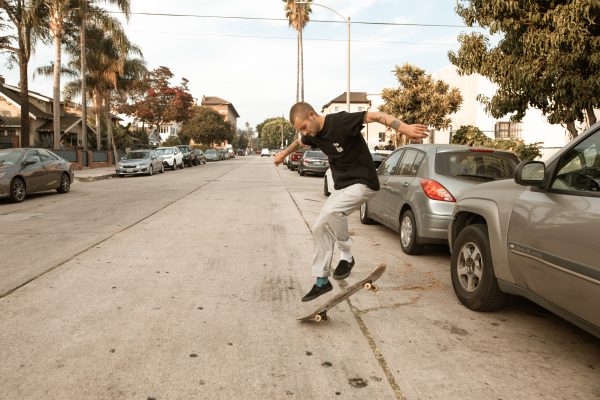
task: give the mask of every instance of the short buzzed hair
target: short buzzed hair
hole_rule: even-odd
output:
[[[314,109],[309,103],[303,102],[298,102],[291,107],[289,119],[290,123],[294,124],[294,120],[298,118],[303,118],[307,117],[309,112],[317,113]]]

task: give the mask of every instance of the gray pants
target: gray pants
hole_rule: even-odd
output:
[[[330,196],[326,201],[320,214],[312,228],[313,241],[314,241],[312,273],[314,277],[326,277],[330,275],[330,267],[334,250],[334,245],[337,241],[340,251],[349,251],[354,241],[349,237],[348,228],[347,216],[359,209],[361,205],[373,197],[376,192],[363,184],[355,184],[343,189],[333,191]]]

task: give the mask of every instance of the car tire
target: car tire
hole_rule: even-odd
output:
[[[59,187],[56,189],[58,193],[66,193],[70,191],[70,189],[71,181],[69,176],[66,172],[61,175],[60,183],[59,181]]]
[[[508,295],[500,291],[495,274],[491,254],[488,234],[486,224],[472,224],[464,228],[459,234],[454,242],[451,260],[451,278],[454,291],[461,303],[473,311],[493,311],[502,307],[508,299]]]
[[[148,176],[152,176],[153,174],[153,168],[151,164],[149,167],[148,175],[147,173]]]
[[[325,174],[323,181],[324,179],[323,192],[324,196],[326,196],[326,197],[331,195],[330,190],[329,192],[328,185],[327,177]]]
[[[305,171],[301,170],[298,170],[298,172],[300,176],[304,176],[305,175]]]
[[[165,169],[164,166],[165,165],[161,163],[161,167],[159,171],[159,173],[164,173]]]
[[[172,169],[174,172],[177,168],[177,165],[176,160],[173,161]]]
[[[16,178],[11,181],[10,188],[10,201],[14,203],[20,203],[25,199],[26,195],[26,186],[24,181],[20,178]]]
[[[409,208],[401,215],[400,222],[400,244],[403,252],[409,255],[417,255],[423,253],[423,245],[418,243],[418,232],[414,213]]]
[[[368,216],[368,207],[367,203],[363,203],[360,207],[359,214],[360,218],[360,222],[363,224],[368,225],[374,224],[375,221]]]
[[[182,161],[179,168],[183,170],[185,167],[185,163],[184,165],[183,159]]]

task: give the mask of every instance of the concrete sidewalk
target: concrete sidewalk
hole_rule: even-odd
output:
[[[75,170],[74,175],[76,180],[82,182],[90,182],[105,179],[109,179],[117,176],[115,166],[106,167],[89,169]]]

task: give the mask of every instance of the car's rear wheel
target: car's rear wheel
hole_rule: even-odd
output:
[[[455,294],[466,307],[476,311],[493,311],[503,306],[509,296],[500,291],[494,272],[487,229],[484,224],[473,224],[466,227],[460,232],[453,245],[451,261],[451,278]]]
[[[148,176],[152,176],[153,174],[153,166],[151,165],[149,165]]]
[[[66,193],[70,191],[70,189],[71,181],[69,176],[67,173],[63,173],[60,180],[59,187],[56,189],[58,193]]]
[[[414,214],[409,208],[402,215],[400,221],[400,242],[403,252],[410,255],[417,255],[422,253],[423,249],[423,245],[418,243],[418,235],[416,221]]]
[[[25,199],[26,193],[26,186],[24,181],[20,178],[16,178],[11,181],[10,188],[10,198],[11,202],[17,203],[21,202]]]
[[[360,213],[359,211],[360,219],[361,223],[364,224],[369,225],[374,223],[374,220],[370,219],[368,215],[368,207],[367,203],[363,203],[360,207]]]
[[[175,171],[177,169],[177,165],[176,160],[173,160],[172,170]]]
[[[159,173],[164,173],[165,169],[164,168],[164,164],[161,163],[161,167],[159,171]]]

